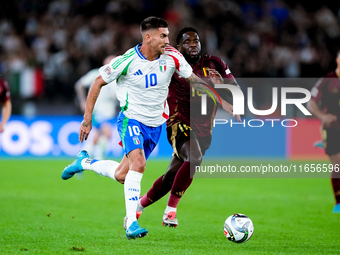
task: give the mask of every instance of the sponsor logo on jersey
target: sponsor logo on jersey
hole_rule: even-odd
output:
[[[163,72],[167,71],[166,70],[166,60],[160,60],[159,63],[160,67],[160,71]]]
[[[133,74],[135,75],[143,75],[142,71],[139,69],[138,71]]]
[[[104,71],[107,75],[108,76],[110,76],[112,74],[112,70],[111,70],[110,66],[109,66],[105,68]]]
[[[138,137],[134,137],[133,140],[133,141],[135,145],[139,145],[140,143],[139,138]]]
[[[337,94],[338,93],[338,89],[337,88],[333,88],[331,92],[333,94]]]

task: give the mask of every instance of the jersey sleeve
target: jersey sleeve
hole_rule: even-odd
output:
[[[126,66],[132,61],[134,53],[135,53],[134,49],[130,49],[123,55],[118,56],[110,61],[111,62],[107,65],[102,66],[99,70],[99,72],[103,79],[106,83],[109,83],[117,79],[123,72]]]
[[[0,82],[1,82],[0,86],[4,87],[3,88],[3,90],[0,96],[0,102],[4,103],[5,102],[9,100],[10,100],[11,96],[10,98],[10,93],[8,83],[4,80],[1,79]]]
[[[221,74],[223,78],[230,79],[230,80],[235,79],[235,78],[231,72],[229,67],[228,67],[227,63],[222,60],[223,59],[219,59],[219,64],[220,64],[222,69],[222,73]]]
[[[325,85],[325,80],[326,79],[322,78],[317,81],[317,82],[311,90],[311,99],[315,100],[318,104],[321,100],[322,96],[322,90]]]
[[[168,55],[172,57],[175,63],[176,67],[176,68],[175,72],[181,76],[185,78],[189,78],[191,75],[193,71],[191,66],[188,63],[183,56],[178,50],[171,46],[167,46],[166,48],[167,54]]]
[[[193,71],[191,66],[188,63],[182,55],[179,59],[179,67],[178,71],[176,68],[176,72],[181,76],[185,78],[189,78],[191,75]]]

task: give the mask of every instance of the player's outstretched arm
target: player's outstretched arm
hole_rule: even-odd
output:
[[[210,79],[213,84],[224,84],[226,83],[221,75],[217,70],[210,68],[211,69],[206,69],[208,70]],[[231,79],[228,79],[227,83],[231,85],[233,85],[239,88],[241,88],[240,87],[237,82],[235,78]],[[227,95],[232,97],[232,94],[230,90],[226,88],[224,89],[227,93]]]
[[[0,132],[1,134],[4,130],[6,124],[9,119],[11,114],[12,106],[10,99],[6,101],[5,101],[3,105],[2,114],[0,125]]]
[[[311,99],[307,104],[307,109],[316,117],[321,120],[322,124],[326,126],[330,126],[332,123],[333,122],[337,121],[337,116],[329,113],[325,113],[321,111],[319,107],[317,102],[313,99]]]
[[[224,110],[228,112],[233,116],[235,116],[240,123],[241,119],[240,115],[234,115],[233,112],[233,106],[224,100],[220,98],[220,97],[215,90],[210,87],[209,85],[196,75],[193,72],[191,76],[187,78],[187,80],[194,88],[202,93],[207,93],[217,102],[221,105]]]
[[[87,97],[85,109],[84,118],[80,126],[79,139],[80,143],[87,139],[92,128],[92,115],[94,107],[102,86],[107,85],[107,83],[103,80],[101,76],[99,75],[92,83]]]
[[[222,105],[223,109],[236,118],[238,122],[241,122],[241,116],[239,115],[235,115],[233,112],[233,105],[222,99],[221,98],[222,102]]]

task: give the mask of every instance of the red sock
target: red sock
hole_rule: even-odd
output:
[[[336,204],[340,203],[340,172],[337,172],[333,171],[331,175],[331,181],[334,194],[336,202]]]
[[[158,178],[150,189],[146,194],[147,195],[143,196],[140,202],[143,207],[147,207],[161,198],[169,192],[171,188],[171,186],[162,183],[162,179],[164,175],[162,175],[162,176]]]
[[[177,208],[177,206],[182,196],[186,190],[190,185],[191,184],[193,179],[190,175],[190,162],[186,161],[182,164],[182,165],[178,171],[174,180],[174,182],[171,189],[171,193],[168,202],[168,206]]]

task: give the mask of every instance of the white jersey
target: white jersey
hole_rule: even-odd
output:
[[[116,107],[118,102],[115,90],[116,90],[116,82],[114,81],[102,87],[94,107],[93,113],[96,120],[102,122],[114,118],[116,115]],[[99,74],[99,68],[90,71],[82,77],[79,80],[82,85],[86,88],[90,88],[92,83]]]
[[[164,53],[157,59],[153,61],[148,61],[141,53],[139,47],[142,45],[140,44],[135,47],[130,49],[123,55],[116,57],[107,65],[101,67],[99,71],[104,81],[108,83],[117,80],[117,87],[116,92],[122,110],[125,116],[131,119],[134,119],[148,126],[155,127],[162,125],[167,120],[169,111],[166,100],[168,95],[168,89],[173,73],[176,72],[184,78],[190,77],[192,73],[192,69],[180,52],[171,46],[167,46]]]

